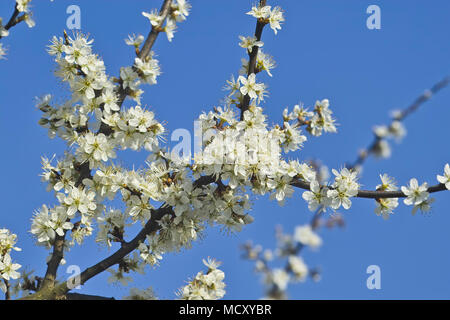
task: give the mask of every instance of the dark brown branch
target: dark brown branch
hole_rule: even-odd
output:
[[[249,57],[248,70],[247,77],[253,73],[256,73],[256,69],[257,59],[259,48],[258,46],[253,46],[251,53],[249,53]],[[261,38],[263,29],[266,24],[264,21],[258,19],[256,26],[255,33],[256,40],[260,42]],[[250,102],[250,97],[248,94],[243,97],[243,100],[240,106],[241,112],[241,120],[243,120],[244,111],[248,110]],[[259,6],[262,7],[266,6],[266,0],[260,0]]]
[[[5,300],[9,300],[11,299],[10,290],[10,284],[8,280],[4,279],[3,280],[3,281],[6,287],[5,298]]]
[[[142,59],[148,56],[159,34],[163,30],[162,26],[167,17],[170,12],[172,1],[173,0],[165,0],[159,12],[159,16],[162,17],[160,24],[156,26],[153,26],[149,34],[148,35],[146,40],[142,48],[139,52],[138,56],[141,60]]]
[[[8,22],[4,27],[5,29],[9,31],[12,27],[25,20],[27,14],[25,13],[20,16],[19,15],[20,12],[19,12],[17,8],[17,4],[16,4],[12,15]],[[3,38],[0,34],[0,39]]]
[[[17,16],[18,18],[19,12],[17,8],[17,4],[16,4],[12,15],[8,22],[5,26],[4,28],[7,30],[8,30],[12,27],[17,24],[16,20]]]
[[[152,211],[152,215],[150,220],[146,224],[142,230],[129,242],[123,244],[122,247],[113,254],[93,266],[88,268],[80,274],[80,283],[83,284],[90,279],[100,273],[104,271],[110,267],[118,263],[127,255],[133,251],[138,247],[141,242],[144,242],[147,236],[159,230],[160,228],[159,222],[163,216],[168,215],[175,215],[171,207],[161,207],[158,209]]]
[[[137,57],[143,60],[149,55],[154,44],[159,34],[159,33],[163,31],[162,27],[166,19],[170,12],[171,8],[172,0],[165,0],[159,12],[159,16],[162,18],[160,23],[156,26],[152,26],[151,30],[148,35],[145,41],[143,46],[140,50]],[[122,84],[122,80],[119,83],[119,97],[118,102],[119,108],[122,104],[129,93],[129,90],[123,89]]]
[[[63,236],[56,235],[53,246],[53,252],[51,257],[47,265],[47,269],[42,285],[43,287],[52,286],[55,284],[57,272],[59,266],[63,257],[66,231]]]
[[[160,229],[159,221],[160,221],[162,217],[168,214],[174,217],[174,213],[171,207],[165,207],[163,206],[156,210],[152,210],[151,218],[144,227],[130,242],[126,242],[122,244],[121,248],[111,255],[94,265],[83,271],[80,275],[80,283],[81,285],[93,277],[113,266],[121,262],[128,254],[137,249],[140,243],[145,241],[146,237]],[[65,296],[71,289],[67,286],[67,281],[59,284],[56,288],[47,287],[43,287],[43,289],[36,293],[23,298],[27,300],[38,299],[54,299]]]
[[[368,198],[372,199],[391,198],[403,198],[408,197],[401,191],[380,191],[362,190],[358,190],[357,198]],[[310,186],[309,182],[299,180],[291,183],[292,186],[306,190],[310,190]],[[447,190],[444,184],[440,184],[429,187],[427,191],[430,193],[433,193],[443,191],[447,191]]]

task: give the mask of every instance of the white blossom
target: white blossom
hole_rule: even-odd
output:
[[[214,268],[211,268],[211,262],[207,263],[204,262],[208,269],[207,273],[199,272],[193,280],[189,281],[187,285],[180,289],[178,293],[180,299],[185,300],[214,300],[221,299],[225,294],[225,284],[223,281],[225,277],[224,272],[217,268],[217,263],[212,264]]]
[[[438,182],[444,184],[447,189],[450,190],[450,165],[447,163],[445,166],[444,170],[444,174],[442,177],[441,175],[437,175],[437,178]]]
[[[427,200],[429,196],[428,189],[428,185],[425,181],[420,187],[416,178],[412,178],[409,183],[409,186],[403,186],[401,187],[401,191],[408,197],[404,199],[404,203],[407,205],[413,205],[415,206],[420,204],[426,200]]]
[[[251,53],[253,49],[254,46],[261,47],[263,46],[263,42],[256,39],[256,37],[252,36],[245,37],[243,36],[239,36],[239,38],[241,41],[238,45],[245,49],[246,49]]]
[[[319,235],[313,231],[310,225],[302,225],[304,226],[299,226],[295,228],[294,235],[294,240],[306,246],[309,246],[314,249],[320,247],[322,243],[322,241]]]

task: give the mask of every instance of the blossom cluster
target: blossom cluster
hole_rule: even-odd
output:
[[[251,11],[247,12],[247,14],[252,16],[256,18],[263,23],[270,24],[271,29],[273,30],[276,35],[281,28],[281,23],[285,20],[284,18],[282,9],[278,6],[273,8],[270,6],[258,6],[260,5],[252,7]]]
[[[185,300],[217,300],[222,298],[225,294],[225,283],[223,282],[225,275],[223,271],[219,269],[220,263],[214,260],[215,259],[209,259],[202,262],[208,267],[207,273],[199,272],[195,277],[195,278],[188,282],[188,284],[180,289],[177,293],[180,299]]]
[[[7,282],[11,279],[17,279],[20,277],[20,273],[16,271],[21,267],[21,265],[13,262],[10,254],[12,250],[21,251],[21,249],[15,246],[17,239],[17,235],[13,234],[7,229],[0,229],[0,290],[5,293],[7,290],[6,280]]]
[[[261,246],[253,246],[250,242],[243,246],[245,258],[255,262],[255,271],[262,274],[265,287],[265,299],[287,299],[287,290],[289,283],[293,283],[304,282],[309,275],[315,280],[319,279],[317,270],[309,268],[303,259],[299,254],[304,247],[309,247],[312,249],[316,249],[320,247],[322,243],[320,236],[312,229],[310,225],[301,225],[296,227],[292,235],[283,233],[281,229],[277,229],[277,247],[275,251],[267,249],[263,251]],[[272,267],[271,265],[277,259],[285,262],[285,267]]]
[[[177,157],[158,142],[165,131],[163,124],[157,121],[153,112],[141,106],[142,84],[155,84],[161,72],[153,51],[141,56],[140,46],[145,38],[141,36],[129,36],[126,43],[136,48],[137,57],[132,66],[121,68],[119,78],[108,76],[103,60],[91,50],[93,41],[79,33],[72,37],[54,37],[48,51],[57,63],[56,75],[68,86],[72,94],[69,100],[59,105],[53,105],[50,94],[39,100],[38,107],[44,114],[39,124],[48,129],[49,137],[60,137],[69,147],[62,159],[42,159],[42,177],[59,202],[54,207],[43,205],[33,218],[31,231],[40,245],[50,248],[56,239],[70,233],[72,240],[65,240],[65,249],[82,242],[96,231],[96,241],[109,248],[115,243],[126,244],[126,228],[138,222],[152,230],[136,241],[138,249],[122,260],[117,270],[109,269],[112,274],[110,280],[126,284],[131,279],[124,274],[133,271],[142,272],[146,265],[157,266],[165,253],[188,248],[200,237],[207,226],[219,226],[229,232],[237,232],[254,220],[248,213],[253,203],[248,191],[256,195],[268,194],[281,205],[294,193],[294,183],[307,183],[310,190],[302,193],[311,211],[342,208],[349,209],[360,188],[356,171],[345,168],[333,171],[334,181],[325,182],[310,164],[296,160],[285,160],[285,155],[301,149],[307,138],[302,129],[314,136],[336,132],[336,124],[328,99],[318,100],[311,111],[297,104],[290,113],[286,108],[282,115],[283,122],[270,127],[261,104],[267,94],[267,85],[257,79],[256,75],[264,70],[270,76],[275,64],[272,58],[261,50],[263,43],[255,37],[240,37],[241,45],[252,60],[253,50],[257,49],[254,73],[249,73],[251,61],[244,60],[238,77],[227,81],[225,105],[199,116],[202,149],[191,157]],[[296,229],[294,236],[282,236],[277,255],[287,258],[289,267],[266,272],[266,281],[275,295],[284,292],[289,280],[302,281],[309,273],[307,265],[296,254],[303,245],[315,248],[321,245],[320,237],[308,225]],[[208,273],[200,273],[179,292],[182,299],[213,299],[223,297],[223,273],[214,261],[208,261]],[[158,32],[165,31],[171,41],[176,22],[185,20],[191,6],[186,1],[177,0],[172,3],[166,18],[154,11],[144,14]],[[284,18],[280,7],[253,7],[250,14],[258,19],[258,23],[270,24],[276,34]],[[116,160],[118,152],[126,149],[136,151],[144,149],[149,153],[146,167],[130,170]],[[429,203],[425,187],[411,181],[410,187],[402,191],[408,196],[404,203],[423,209]],[[387,217],[396,206],[396,200],[378,199],[377,213]],[[394,188],[384,175],[378,190],[388,191]],[[450,180],[447,164],[444,176],[437,179],[447,185]],[[122,105],[128,96],[138,105],[126,108]],[[267,270],[263,261],[260,270]],[[267,253],[265,260],[269,261],[271,254]],[[232,105],[241,110],[236,112]],[[142,295],[135,292],[131,296]]]
[[[156,9],[152,10],[150,13],[146,12],[142,12],[142,15],[149,19],[150,23],[153,28],[159,28],[160,30],[165,32],[169,41],[172,41],[176,27],[176,23],[179,22],[185,21],[189,13],[191,6],[186,0],[175,0],[171,5],[169,14],[165,22],[164,28],[162,25],[164,22],[164,18],[158,13]]]
[[[27,24],[29,28],[35,27],[35,22],[32,18],[32,13],[30,10],[30,5],[29,5],[32,0],[15,0],[16,4],[15,8],[20,15],[16,16],[15,20],[11,21],[13,25],[23,21]],[[0,39],[9,35],[8,26],[4,26],[2,17],[0,17]],[[0,59],[4,59],[6,55],[6,49],[4,48],[2,43],[0,43]]]
[[[371,152],[373,152],[376,157],[381,158],[389,158],[391,154],[391,150],[387,139],[394,138],[397,142],[401,141],[406,134],[406,130],[402,122],[398,120],[394,120],[389,126],[383,125],[375,126],[373,130],[375,135],[377,138],[377,142],[372,148]]]
[[[393,214],[393,210],[398,206],[398,198],[380,198],[376,200],[377,206],[375,209],[375,213],[382,216],[385,219],[389,218],[389,214]],[[394,191],[398,190],[396,183],[393,178],[389,177],[386,173],[380,176],[381,182],[382,183],[376,186],[376,190],[381,191]]]
[[[50,106],[51,96],[45,96],[37,105],[44,115],[39,123],[48,129],[51,137],[60,136],[75,152],[67,152],[64,158],[53,164],[51,160],[43,159],[43,178],[48,184],[48,189],[54,191],[60,205],[50,208],[44,205],[35,215],[31,229],[39,244],[49,247],[57,237],[70,232],[72,239],[65,248],[76,243],[81,244],[84,238],[91,235],[97,225],[96,241],[109,247],[115,242],[124,242],[126,226],[139,221],[144,225],[151,219],[156,207],[162,204],[167,213],[159,221],[159,230],[148,235],[139,245],[139,257],[142,263],[156,266],[164,253],[191,246],[207,225],[220,225],[228,231],[239,231],[254,219],[247,213],[251,206],[250,198],[246,191],[247,186],[256,194],[268,193],[281,204],[293,193],[292,182],[299,178],[310,182],[316,179],[315,171],[307,164],[282,159],[282,154],[300,149],[306,138],[301,131],[302,122],[309,121],[311,130],[316,135],[322,131],[335,132],[328,100],[317,102],[313,112],[308,114],[294,108],[294,113],[284,115],[283,125],[269,128],[263,110],[258,104],[264,97],[265,85],[257,83],[255,73],[246,77],[242,74],[232,91],[239,92],[241,101],[246,94],[252,98],[252,103],[241,118],[228,106],[200,115],[204,148],[200,154],[195,154],[193,164],[183,159],[174,159],[167,149],[159,147],[158,137],[164,133],[164,126],[155,120],[153,113],[139,106],[121,110],[123,94],[136,100],[141,94],[138,88],[140,83],[155,83],[160,70],[152,52],[143,59],[137,58],[133,66],[121,69],[120,80],[107,76],[103,61],[91,51],[93,41],[79,33],[73,38],[66,35],[62,38],[54,37],[48,51],[58,64],[56,75],[69,84],[73,98],[58,107]],[[117,149],[140,150],[142,147],[151,152],[148,163],[148,168],[130,171],[112,162],[117,157]],[[184,20],[189,6],[182,0],[171,7],[170,19]],[[261,53],[261,61],[257,63],[259,71],[266,70],[269,74],[274,62]],[[120,193],[125,210],[108,207],[106,202],[116,200]],[[136,47],[142,42],[142,38],[132,36],[126,42]],[[206,176],[214,177],[207,185],[197,184],[196,180]],[[282,11],[273,9],[272,25]],[[151,15],[153,27],[158,19]]]

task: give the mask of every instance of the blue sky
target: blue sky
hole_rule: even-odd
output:
[[[450,4],[447,0],[424,1],[306,0],[302,1],[268,0],[269,4],[281,6],[285,11],[286,22],[276,37],[268,27],[263,32],[264,49],[278,62],[272,78],[260,77],[269,87],[269,97],[264,105],[270,123],[280,122],[283,108],[302,102],[309,106],[319,99],[328,98],[339,124],[338,134],[309,139],[303,150],[291,156],[301,159],[319,158],[330,168],[340,168],[345,162],[355,159],[358,150],[372,141],[372,125],[388,123],[390,110],[406,107],[422,92],[450,73],[450,44],[448,40]],[[123,42],[128,34],[139,33],[147,35],[149,22],[140,12],[160,7],[161,0],[32,1],[36,28],[30,29],[24,24],[17,25],[2,42],[8,47],[8,60],[0,60],[0,135],[2,150],[0,165],[2,169],[0,227],[6,227],[18,234],[22,252],[13,255],[19,263],[41,275],[45,272],[46,249],[36,248],[29,233],[31,213],[43,204],[54,204],[56,200],[40,181],[40,156],[63,155],[65,148],[61,141],[48,139],[46,130],[37,125],[41,113],[34,107],[34,97],[49,93],[61,101],[70,95],[53,76],[54,64],[44,49],[52,35],[61,35],[66,26],[66,8],[73,3],[81,7],[82,31],[95,38],[94,49],[104,60],[110,75],[117,75],[120,67],[130,65],[135,53]],[[310,281],[289,287],[289,296],[295,299],[450,299],[450,232],[450,198],[448,193],[435,194],[436,201],[431,214],[411,216],[411,208],[401,205],[387,222],[374,214],[374,200],[356,199],[351,209],[343,212],[346,228],[320,231],[324,243],[318,252],[305,251],[303,257],[310,267],[320,266],[323,279],[317,283]],[[193,129],[193,120],[201,113],[219,105],[224,93],[221,89],[232,73],[236,75],[245,52],[238,44],[238,36],[253,34],[256,20],[245,14],[255,1],[240,0],[220,1],[191,0],[193,7],[188,20],[180,25],[172,44],[161,34],[154,47],[163,71],[157,86],[146,87],[142,102],[153,110],[160,121],[165,121],[170,131],[179,128]],[[171,299],[187,279],[203,269],[201,259],[210,256],[222,261],[227,283],[227,299],[258,299],[263,293],[260,278],[252,272],[253,264],[242,260],[239,245],[250,239],[268,248],[275,247],[274,226],[281,223],[287,233],[310,220],[311,215],[297,190],[282,208],[265,197],[255,200],[253,210],[255,222],[236,235],[227,237],[217,229],[208,229],[206,238],[187,251],[166,255],[159,267],[136,279],[133,285],[143,289],[150,284],[161,298]],[[450,156],[448,124],[450,117],[450,87],[434,97],[405,122],[409,134],[401,144],[394,144],[391,159],[380,161],[370,159],[366,164],[360,182],[368,189],[376,187],[379,173],[388,173],[404,186],[411,177],[434,184]],[[68,265],[77,264],[83,269],[96,263],[109,254],[91,239],[85,247],[75,247],[67,256],[67,265],[60,267],[60,277],[64,276]],[[81,292],[120,297],[128,294],[128,289],[106,284],[107,272],[87,282]],[[368,30],[366,8],[372,4],[379,5],[382,13],[381,30]],[[381,290],[368,290],[366,268],[373,263],[381,267]],[[11,15],[13,0],[0,2],[0,15],[5,20]],[[137,166],[144,165],[145,153],[140,153],[126,158]]]

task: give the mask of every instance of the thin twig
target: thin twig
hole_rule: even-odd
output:
[[[26,13],[21,15],[19,18],[18,16],[20,12],[17,8],[17,4],[16,4],[12,15],[8,22],[3,28],[9,31],[12,27],[25,20],[26,16]],[[0,34],[0,39],[3,38]]]
[[[403,110],[399,112],[400,113],[392,118],[391,125],[395,121],[402,121],[417,110],[419,107],[427,101],[435,94],[450,84],[450,77],[446,77],[434,85],[431,89],[427,90],[421,95],[409,106]],[[370,155],[375,152],[379,143],[383,138],[375,135],[373,142],[364,150],[360,152],[358,157],[352,164],[346,165],[350,169],[355,168],[361,166]]]

